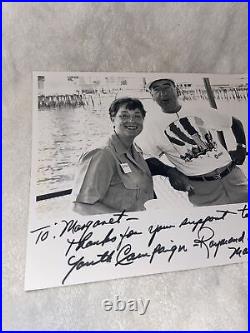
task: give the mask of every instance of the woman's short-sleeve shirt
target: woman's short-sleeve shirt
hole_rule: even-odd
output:
[[[131,155],[116,135],[112,135],[104,147],[94,149],[82,155],[80,159],[72,195],[73,202],[77,202],[90,204],[94,204],[100,202],[118,211],[126,210],[127,211],[133,211],[144,210],[144,203],[154,198],[153,183],[152,177],[148,167],[140,152],[133,145]]]

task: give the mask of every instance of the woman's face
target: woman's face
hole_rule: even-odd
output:
[[[144,119],[141,112],[138,108],[131,110],[126,109],[126,105],[122,105],[119,109],[115,117],[112,118],[115,130],[118,135],[123,136],[135,137],[140,134],[143,128],[143,123]]]

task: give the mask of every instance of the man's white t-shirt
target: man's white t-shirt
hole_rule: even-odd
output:
[[[222,131],[231,127],[232,123],[232,117],[224,113],[208,107],[200,106],[182,105],[181,111],[174,113],[164,113],[159,109],[152,112],[146,115],[144,123],[144,128],[142,132],[135,140],[136,144],[142,149],[145,157],[151,156],[158,157],[165,154],[169,160],[175,165],[178,170],[188,176],[195,176],[205,174],[224,166],[232,161],[229,154],[219,141],[217,131]]]

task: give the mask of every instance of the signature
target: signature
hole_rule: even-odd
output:
[[[214,230],[210,227],[203,227],[202,229],[198,230],[197,237],[199,238],[194,239],[193,247],[194,246],[195,247],[199,246],[200,248],[204,248],[206,251],[206,256],[208,260],[210,257],[210,250],[214,248],[213,257],[216,258],[219,248],[220,248],[226,245],[234,243],[244,243],[245,239],[245,231],[243,231],[241,235],[238,237],[231,236],[227,238],[223,238],[219,240],[214,240],[214,236],[215,236]]]
[[[240,246],[238,247],[228,247],[228,249],[233,250],[232,254],[230,255],[229,259],[231,259],[235,256],[241,257],[248,254],[248,249],[246,246],[243,250]]]

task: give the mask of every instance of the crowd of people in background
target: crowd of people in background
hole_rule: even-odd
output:
[[[67,94],[43,95],[38,95],[38,110],[45,110],[65,108],[94,107],[102,104],[101,96],[105,93],[103,91],[99,91],[95,90],[95,91],[89,93],[81,92],[83,93]],[[217,87],[213,89],[215,100],[239,101],[248,99],[248,91],[247,87]],[[205,89],[194,89],[190,88],[188,89],[179,87],[180,96],[184,101],[203,100],[207,100],[208,98],[207,93]]]

